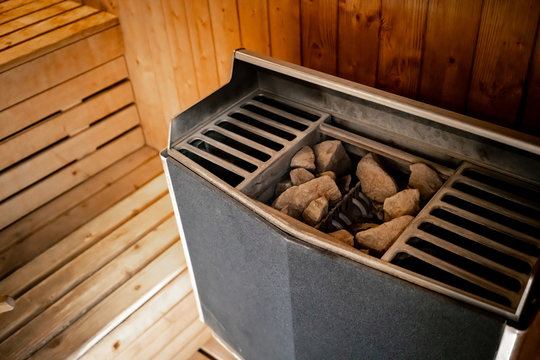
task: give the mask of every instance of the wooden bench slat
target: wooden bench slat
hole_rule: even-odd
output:
[[[117,325],[145,302],[185,268],[185,263],[177,234],[172,226],[167,223],[157,229],[71,291],[32,320],[0,345],[0,353],[7,355],[7,359],[15,359],[24,358],[39,349],[51,339],[50,347],[43,347],[34,357],[44,359],[66,358],[87,342],[96,338],[102,329]],[[53,339],[57,335],[65,329],[64,333]]]
[[[0,98],[0,109],[4,109],[39,93],[118,57],[123,54],[123,44],[120,29],[117,25],[109,29],[105,30],[52,52],[29,61],[12,69],[4,65],[3,55],[9,50],[0,53]],[[67,64],[65,59],[70,59]]]
[[[165,195],[167,191],[164,175],[162,174],[125,199],[107,210],[100,215],[76,230],[5,279],[0,282],[0,291],[5,294],[11,294],[16,297],[33,285],[58,269],[71,259],[75,257],[103,238],[111,234],[114,230],[123,225],[137,213],[143,211]],[[166,206],[166,201],[162,199],[162,203],[156,205],[150,210],[157,211]]]
[[[173,219],[168,198],[163,198],[143,211],[143,212],[91,246],[75,258],[37,284],[21,296],[16,298],[17,305],[15,309],[8,313],[0,314],[2,325],[0,332],[0,339],[4,339],[31,319],[37,317],[45,309],[67,293],[74,287],[119,255],[153,229],[168,219]],[[174,220],[170,223],[174,225]]]
[[[44,178],[55,171],[76,160],[84,157],[95,151],[98,147],[104,144],[125,132],[134,127],[139,123],[138,114],[134,105],[133,105],[109,117],[75,136],[71,137],[19,164],[3,172],[0,178],[0,201]]]
[[[57,15],[14,32],[0,37],[0,51],[5,52],[7,49],[26,42],[43,34],[58,30],[63,26],[70,24],[78,20],[82,19],[98,12],[98,10],[94,8],[86,6],[79,6]]]
[[[177,336],[155,355],[156,358],[167,360],[171,359],[186,360],[190,358],[193,353],[199,349],[200,345],[205,343],[212,335],[211,330],[206,327],[200,320],[197,319],[186,328],[175,335]]]
[[[133,130],[94,152],[88,156],[66,167],[27,189],[0,204],[0,229],[5,227],[66,191],[79,184],[100,171],[132,152],[144,146],[144,138],[141,129],[138,127]]]
[[[80,4],[73,1],[64,1],[51,6],[47,7],[38,11],[30,13],[21,17],[16,18],[11,21],[4,23],[0,25],[0,37],[5,35],[21,29],[52,17],[74,8],[80,6]],[[2,22],[2,15],[0,15],[0,22]],[[3,38],[0,38],[0,42],[4,40]]]
[[[188,270],[186,269],[147,302],[109,333],[80,358],[86,360],[92,359],[99,360],[115,359],[116,355],[125,349],[151,326],[170,310],[183,298],[192,293]],[[192,311],[196,311],[194,307]]]
[[[1,3],[0,4],[0,12],[2,12],[10,10],[19,7],[28,3],[32,2],[34,0],[8,0]]]
[[[195,352],[189,359],[190,360],[212,360],[212,359],[206,356],[199,352]],[[220,360],[222,359],[217,359]]]
[[[92,206],[88,205],[94,194],[98,198],[109,198],[109,189],[118,187],[116,183],[121,182],[126,174],[131,173],[151,159],[159,160],[157,153],[153,148],[143,147],[121,159],[74,188],[64,193],[57,198],[25,216],[21,219],[0,232],[0,254],[17,242],[22,241],[34,235],[39,239],[60,239],[94,217],[90,213]],[[120,184],[120,188],[127,187],[124,197],[136,190],[150,179],[158,175],[161,171],[155,174],[149,169],[149,178],[141,183],[135,182],[132,186],[128,185],[130,182]],[[104,201],[101,210],[97,209],[97,214],[104,211],[116,201],[111,193],[113,203],[109,205]],[[84,216],[76,207],[88,208],[89,216]],[[71,213],[77,214],[77,218],[70,217]],[[97,195],[105,191],[105,196]],[[55,221],[58,217],[62,217],[61,221]],[[56,222],[63,225],[55,226]]]
[[[0,13],[0,24],[5,23],[39,10],[53,5],[57,3],[64,1],[62,0],[35,0],[35,1],[13,9]]]
[[[66,236],[80,226],[85,224],[117,202],[162,173],[162,165],[155,154],[150,160],[112,183],[94,195],[83,201],[28,237],[18,242],[0,254],[0,279],[6,274],[15,270],[40,254],[58,242],[62,237]]]
[[[140,336],[121,352],[115,356],[117,360],[127,359],[132,359],[137,358],[146,359],[159,358],[154,356],[171,341],[173,340],[175,336],[186,328],[195,321],[198,321],[198,314],[192,309],[195,309],[195,298],[192,292],[183,299],[161,318],[150,327]]]
[[[213,358],[221,360],[236,360],[235,356],[233,355],[224,347],[213,337],[200,348],[206,353],[212,356]]]
[[[58,111],[67,109],[81,102],[81,100],[107,87],[124,79],[128,76],[127,69],[123,57],[117,58],[62,83],[11,107],[0,112],[0,139],[4,138]]]
[[[8,48],[0,53],[0,68],[3,71],[16,66],[61,47],[118,24],[118,20],[116,16],[105,12],[100,12],[71,23],[19,44]]]
[[[50,145],[68,136],[74,135],[94,122],[132,103],[134,99],[130,82],[125,82],[88,100],[75,107],[33,127],[19,134],[0,143],[0,153],[6,154],[0,158],[0,170],[1,170]]]

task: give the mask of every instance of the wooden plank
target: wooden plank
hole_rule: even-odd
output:
[[[0,25],[0,36],[2,36],[21,29],[52,17],[81,5],[79,3],[72,1],[64,1],[57,4],[15,19]],[[20,39],[22,40],[15,39],[17,42],[23,41],[26,39]],[[4,38],[0,38],[0,41],[4,41]],[[20,32],[22,37],[25,33]],[[0,15],[0,23],[1,21],[2,15]],[[34,4],[32,3],[27,5]]]
[[[381,8],[381,4],[380,0],[360,0],[348,1],[340,0],[339,3],[338,60],[338,76],[370,86],[375,86],[377,70],[377,62],[379,42],[379,33],[381,22],[380,14]]]
[[[267,0],[259,0],[255,1],[245,0],[237,0],[239,19],[242,46],[250,50],[267,55],[271,55],[270,48],[269,24],[268,15],[268,7]]]
[[[0,170],[5,168],[46,147],[68,136],[74,135],[85,129],[93,123],[126,106],[134,101],[131,85],[128,81],[95,96],[77,106],[29,129],[0,143],[0,153],[6,154],[0,160]],[[137,119],[136,110],[133,106],[134,118]]]
[[[56,145],[9,169],[3,172],[0,178],[0,201],[40,180],[57,170],[74,161],[82,158],[93,152],[100,146],[131,129],[139,123],[138,116],[135,106],[133,105],[111,116],[82,132],[61,142]]]
[[[4,138],[58,111],[66,110],[78,103],[83,99],[115,83],[120,81],[128,76],[125,62],[123,57],[117,58],[53,87],[42,92],[24,101],[10,107],[0,112],[0,139]],[[31,71],[29,67],[27,70]]]
[[[64,0],[35,0],[35,1],[19,7],[0,13],[0,24],[3,24],[39,10],[53,5]]]
[[[1,3],[0,4],[0,13],[22,6],[33,1],[34,0],[8,0]]]
[[[540,136],[540,57],[540,37],[538,36],[540,32],[540,25],[537,31],[535,49],[529,67],[526,92],[524,96],[523,105],[521,116],[520,129],[530,134]]]
[[[100,33],[28,62],[9,71],[0,73],[0,91],[3,95],[0,99],[0,109],[4,109],[78,75],[118,57],[123,54],[123,48],[120,30],[118,26]],[[66,59],[71,60],[66,64]]]
[[[185,10],[184,2],[173,0],[162,0],[165,22],[171,53],[171,59],[176,82],[176,86],[178,90],[179,100],[181,109],[186,109],[195,103],[200,99],[196,75],[193,60],[193,56]],[[168,125],[167,128],[162,130],[164,133],[168,133]]]
[[[195,299],[193,293],[185,297],[160,319],[156,322],[126,348],[116,356],[117,360],[139,358],[144,359],[159,358],[155,355],[162,349],[181,332],[197,319],[197,314],[195,304]]]
[[[192,293],[188,270],[186,269],[124,321],[102,339],[87,352],[82,357],[82,359],[93,359],[97,360],[114,359],[116,355],[126,348],[150,327],[177,304],[179,300]]]
[[[220,0],[213,1],[210,10],[214,44],[220,85],[226,84],[230,79],[232,69],[233,51],[241,47],[240,31],[237,6],[235,0]]]
[[[213,44],[214,41],[208,2],[204,1],[190,0],[185,0],[186,15],[188,24],[198,85],[200,96],[204,97],[208,95],[219,87],[219,80],[217,70],[216,56]]]
[[[337,32],[338,10],[337,0],[302,0],[301,4],[302,24],[302,43],[303,65],[316,70],[331,74],[336,74],[337,66]]]
[[[63,46],[73,43],[104,30],[112,27],[118,24],[118,19],[113,15],[104,12],[100,12],[46,33],[0,52],[0,71],[5,71],[48,53]]]
[[[191,360],[213,360],[208,357],[204,355],[200,352],[196,352],[188,359]]]
[[[117,228],[122,226],[136,214],[143,211],[163,197],[167,191],[164,175],[154,179],[130,196],[123,200],[73,232],[5,279],[0,284],[0,290],[6,294],[11,294],[16,297],[58,269],[101,239],[113,233]],[[162,200],[158,206],[154,206],[152,211],[159,211],[165,206],[166,200]]]
[[[380,32],[379,59],[377,85],[381,89],[401,95],[413,98],[417,97],[426,19],[428,0],[406,0],[402,1],[382,0],[382,7],[381,12],[383,21]]]
[[[142,238],[152,230],[168,219],[171,220],[167,228],[174,233],[175,227],[175,222],[172,216],[170,201],[168,197],[164,197],[122,225],[90,247],[20,296],[16,298],[17,304],[16,309],[8,314],[2,315],[2,327],[0,331],[0,339],[5,339],[23,325],[34,318],[84,280],[90,275],[96,272]],[[70,260],[63,256],[62,260]],[[41,269],[44,273],[47,269]]]
[[[96,13],[98,10],[87,6],[81,6],[75,7],[80,4],[73,2],[74,8],[68,11],[59,14],[53,17],[47,19],[0,37],[0,51],[3,51],[8,48],[12,47],[36,37],[78,20]]]
[[[83,159],[78,161],[73,164],[66,167],[31,187],[14,196],[0,204],[0,229],[12,223],[28,213],[82,182],[132,152],[144,145],[144,139],[140,128],[136,128],[125,135],[101,148]]]
[[[40,348],[42,349],[34,354],[34,358],[66,358],[85,342],[97,335],[103,329],[126,317],[158,291],[184,268],[185,264],[179,243],[174,244],[160,256],[156,257],[166,246],[178,240],[177,234],[170,230],[175,227],[167,224],[158,229],[140,242],[134,245],[116,259],[87,279],[28,323],[0,345],[0,351],[10,359],[25,358]],[[53,338],[69,325],[71,326],[55,338]],[[52,339],[48,346],[41,347]]]
[[[200,320],[197,319],[186,328],[186,329],[181,332],[158,353],[156,355],[157,358],[162,359],[173,359],[186,360],[190,358],[199,348],[203,344],[212,336],[211,330],[204,325]]]
[[[467,110],[474,116],[507,126],[513,126],[516,121],[516,117],[523,92],[523,85],[525,81],[529,62],[534,44],[534,39],[540,12],[540,2],[533,0],[522,0],[509,2],[486,0],[484,3],[468,100]]]
[[[75,207],[64,212],[57,218],[26,238],[19,241],[0,254],[0,278],[16,269],[34,258],[66,236],[77,228],[83,225],[155,177],[162,173],[162,166],[158,157],[153,157],[152,159],[132,171],[125,174],[121,178],[107,186],[93,196],[81,202]]]
[[[482,1],[478,0],[473,1],[467,0],[435,0],[429,2],[425,39],[419,94],[420,100],[449,109],[463,112],[465,105],[481,15]]]
[[[93,206],[90,205],[92,197],[103,192],[107,193],[116,183],[122,182],[122,178],[153,158],[160,160],[156,151],[148,147],[142,147],[111,165],[79,185],[61,195],[0,232],[0,252],[4,251],[17,242],[22,241],[35,234],[42,233],[38,238],[53,239],[59,239],[65,236],[81,225],[91,219],[76,210],[78,205],[89,209],[87,216],[91,216]],[[73,211],[80,217],[81,223],[69,215]],[[97,210],[98,214],[107,208],[107,201],[104,201],[102,210]],[[127,182],[122,185],[132,189]],[[56,226],[56,222],[61,222],[63,226]],[[116,195],[111,194],[113,201]]]
[[[126,60],[130,74],[130,79],[133,85],[136,100],[142,123],[147,144],[157,149],[163,148],[166,143],[168,129],[163,129],[163,124],[170,119],[165,118],[158,95],[158,85],[155,72],[152,61],[148,41],[143,41],[147,38],[144,18],[147,14],[140,14],[136,2],[132,1],[120,1],[118,4],[119,17],[123,19],[122,25],[122,29],[124,36],[126,56]],[[154,122],[161,126],[153,126]]]
[[[221,360],[235,360],[236,358],[224,347],[213,337],[208,341],[201,347],[205,352],[213,357],[213,358]]]
[[[300,2],[297,0],[268,0],[269,23],[270,33],[271,53],[273,57],[294,63],[298,65],[302,65],[301,56],[301,37],[300,14]]]
[[[53,358],[64,358],[71,356],[78,358],[112,329],[124,320],[161,289],[166,284],[186,268],[184,257],[180,244],[177,242],[134,277],[127,282],[86,314],[63,333],[59,335],[40,351],[31,357],[32,359]]]

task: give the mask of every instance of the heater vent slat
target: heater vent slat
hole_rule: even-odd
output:
[[[535,195],[540,193],[536,186],[464,162],[436,194],[384,255],[382,259],[425,277],[436,285],[455,291],[468,293],[492,302],[502,310],[510,311],[516,316],[520,315],[522,300],[528,296],[531,281],[536,275],[540,253],[540,222],[537,216],[540,205]]]

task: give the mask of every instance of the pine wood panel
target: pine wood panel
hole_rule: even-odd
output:
[[[151,152],[153,158],[147,158],[145,153],[148,147],[132,154],[139,156],[135,159],[129,159],[129,156],[112,165],[116,169],[131,165],[135,161],[146,161],[139,166],[122,174],[120,178],[113,179],[102,189],[94,194],[92,192],[100,189],[94,181],[89,180],[82,184],[93,196],[83,200],[74,207],[66,211],[63,207],[58,217],[27,237],[17,242],[0,254],[0,277],[33,259],[79,227],[87,223],[120,200],[144,185],[162,172],[162,166],[155,153]],[[51,211],[53,207],[48,204],[39,209],[43,211]],[[66,193],[61,196],[73,197],[73,193]],[[105,169],[102,173],[107,173],[109,169]],[[52,201],[57,204],[58,199]]]
[[[169,283],[145,304],[108,334],[82,356],[82,359],[93,359],[98,360],[113,359],[131,344],[150,327],[169,311],[187,295],[192,294],[188,270],[186,269]]]
[[[194,352],[198,350],[200,342],[203,342],[211,337],[211,331],[199,320],[197,319],[181,332],[160,351],[155,356],[161,359],[189,359]]]
[[[4,12],[26,4],[30,2],[32,2],[32,0],[8,0],[1,3],[0,4],[0,12]]]
[[[218,1],[213,1],[209,9],[210,10],[214,43],[215,47],[217,65],[220,85],[223,85],[229,81],[232,68],[232,55],[234,50],[241,47],[240,30],[238,19],[238,10],[236,4],[236,0],[220,0]]]
[[[53,5],[64,0],[37,0],[32,2],[0,13],[0,25],[7,22],[24,16],[31,13],[39,11],[39,10]]]
[[[540,2],[533,0],[520,0],[509,2],[490,0],[485,0],[472,76],[470,91],[468,97],[468,110],[473,114],[486,117],[491,121],[513,126],[515,121],[523,92],[523,85],[525,81],[529,62],[531,57],[540,11]]]
[[[377,80],[377,87],[404,96],[415,98],[418,91],[422,52],[426,21],[428,0],[406,0],[402,1],[382,0],[381,14],[382,18],[382,24],[380,32],[379,61]]]
[[[79,4],[73,1],[64,1],[54,5],[18,18],[0,25],[0,36],[10,33],[41,21],[79,6]],[[3,14],[0,14],[0,22],[2,22]],[[5,38],[0,38],[0,42],[5,42]],[[32,5],[35,3],[31,3],[27,5]],[[18,33],[22,35],[20,31]],[[16,39],[22,41],[24,40]]]
[[[0,96],[0,109],[4,109],[76,76],[122,55],[123,51],[121,34],[118,26],[107,30],[48,54],[27,62],[7,72],[0,66],[0,81],[0,92],[4,95]],[[2,59],[5,52],[0,53],[0,64],[4,63]],[[65,63],[65,59],[71,59],[68,67]],[[94,50],[89,52],[88,48]]]
[[[237,0],[238,6],[239,18],[242,37],[242,44],[245,48],[264,54],[269,55],[271,54],[270,39],[268,24],[268,5],[267,0]]]
[[[274,57],[300,65],[302,64],[301,47],[300,3],[300,0],[268,0],[269,22],[270,29],[271,55]]]
[[[203,351],[216,359],[223,360],[232,360],[236,359],[233,355],[214,338],[212,337],[209,341],[202,346]]]
[[[429,3],[423,60],[419,98],[424,101],[457,111],[463,111],[465,106],[477,36],[479,28],[482,6],[482,1],[460,0],[445,1],[441,0],[433,0]]]
[[[338,63],[338,76],[370,86],[375,86],[377,70],[377,63],[379,40],[381,0],[356,0],[352,1],[348,0],[339,0],[339,27],[338,50],[339,54]]]
[[[302,43],[303,65],[330,74],[336,74],[337,66],[337,25],[338,7],[337,0],[302,0],[301,6],[302,14]]]

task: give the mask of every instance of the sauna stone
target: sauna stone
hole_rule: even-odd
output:
[[[322,196],[310,202],[301,215],[306,223],[312,226],[316,225],[319,222],[328,214],[328,200],[323,196]]]
[[[326,171],[317,175],[319,176],[317,177],[324,176],[330,176],[328,177],[332,178],[332,180],[336,181],[336,176],[335,172],[331,171]]]
[[[401,191],[392,196],[385,199],[383,207],[386,221],[392,219],[405,215],[416,215],[420,209],[420,193],[418,189],[407,189],[402,191]]]
[[[384,223],[376,227],[356,233],[356,237],[357,243],[361,246],[373,250],[376,254],[381,255],[388,249],[399,236],[407,226],[415,217],[409,215],[405,215]]]
[[[314,146],[315,160],[316,168],[318,173],[322,173],[328,171],[332,171],[338,176],[346,173],[351,167],[351,161],[341,141],[337,140],[327,140],[329,141],[324,141]]]
[[[362,191],[367,197],[376,202],[382,203],[387,198],[397,193],[399,189],[395,181],[381,166],[376,155],[369,153],[362,158],[357,165],[356,174],[360,182]]]
[[[313,179],[314,179],[315,176],[310,172],[304,168],[297,168],[290,171],[290,177],[291,181],[294,186],[303,184],[304,183]]]
[[[293,168],[302,168],[306,169],[310,171],[316,171],[315,160],[315,154],[310,146],[305,146],[301,149],[295,154],[291,160],[290,167]]]
[[[282,193],[288,189],[293,186],[291,180],[289,179],[285,179],[280,181],[276,184],[275,193],[275,195],[273,196],[277,197],[282,194]]]
[[[336,239],[345,244],[350,246],[354,246],[354,236],[349,232],[346,230],[342,229],[328,234],[332,236]]]
[[[411,173],[409,179],[408,185],[411,187],[419,190],[421,199],[425,201],[429,199],[442,185],[442,181],[437,172],[424,163],[416,163],[409,166]]]

